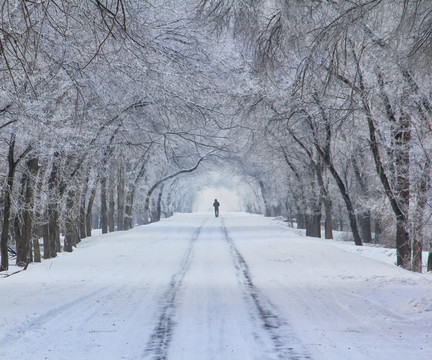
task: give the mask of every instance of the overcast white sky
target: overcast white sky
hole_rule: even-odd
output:
[[[220,212],[232,212],[245,211],[239,196],[237,193],[225,187],[207,187],[197,193],[194,200],[192,210],[194,212],[206,212],[213,211],[213,206],[214,199],[218,199],[220,206]]]

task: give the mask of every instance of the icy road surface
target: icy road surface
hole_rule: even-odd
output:
[[[209,214],[191,215],[180,214],[155,224],[128,231],[86,238],[72,254],[62,254],[57,258],[30,266],[28,270],[0,280],[0,359],[63,360],[179,359],[190,360],[225,359],[229,360],[306,359],[344,360],[351,359],[416,359],[432,359],[432,274],[413,274],[379,259],[385,250],[372,248],[367,257],[358,253],[353,245],[303,237],[270,219],[255,215],[229,214],[216,219]]]

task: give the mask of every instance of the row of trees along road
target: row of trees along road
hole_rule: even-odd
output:
[[[426,1],[361,0],[356,2],[205,0],[188,1],[74,0],[68,2],[5,0],[0,10],[0,129],[3,182],[1,196],[1,271],[9,268],[8,250],[15,251],[19,265],[55,256],[60,251],[72,251],[82,238],[91,234],[92,226],[100,226],[104,232],[131,228],[136,222],[145,223],[180,210],[190,210],[193,192],[182,190],[181,176],[194,177],[198,192],[203,171],[194,171],[209,161],[222,167],[225,160],[235,164],[239,175],[251,183],[255,197],[262,196],[265,215],[285,215],[312,236],[320,237],[323,220],[326,239],[348,222],[354,243],[383,242],[397,247],[397,266],[422,272],[422,250],[432,245],[429,230],[431,183],[430,161],[432,118],[430,63],[432,15]],[[249,203],[246,208],[260,208]]]
[[[374,217],[378,229],[384,225],[394,230],[398,266],[415,271],[422,271],[422,250],[425,245],[431,248],[431,237],[425,239],[424,234],[429,232],[430,166],[432,118],[430,66],[432,57],[431,33],[432,19],[429,3],[415,0],[399,2],[379,0],[317,2],[313,1],[291,2],[279,0],[249,2],[240,0],[201,0],[201,19],[213,24],[215,28],[231,31],[250,56],[258,86],[249,100],[248,112],[253,110],[261,120],[260,129],[268,139],[267,153],[276,158],[278,164],[285,163],[287,184],[291,194],[287,203],[288,211],[295,213],[298,223],[303,223],[311,235],[320,236],[321,213],[324,207],[326,237],[332,237],[334,205],[342,199],[355,243],[372,240],[370,221]],[[278,198],[275,204],[281,201],[280,182],[264,181]],[[391,221],[387,221],[389,210],[394,214]],[[428,271],[432,266],[430,254]]]
[[[223,123],[209,117],[215,102],[200,98],[223,100],[214,83],[216,66],[201,45],[193,24],[185,18],[177,18],[178,14],[192,13],[186,3],[173,9],[167,1],[138,2],[134,1],[85,1],[77,0],[61,2],[8,0],[2,3],[0,34],[0,95],[1,157],[7,161],[2,163],[2,199],[1,270],[7,270],[9,265],[8,251],[16,252],[16,262],[23,266],[33,261],[55,257],[59,251],[72,251],[82,238],[90,235],[96,208],[100,214],[98,224],[104,232],[128,229],[137,221],[148,222],[160,218],[161,206],[150,201],[150,197],[161,199],[163,191],[169,194],[170,188],[164,185],[177,177],[189,174],[203,161],[222,149],[226,137]],[[143,210],[139,217],[132,212],[137,207]]]

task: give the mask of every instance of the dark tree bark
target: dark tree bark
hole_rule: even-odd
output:
[[[123,163],[121,163],[119,168],[118,175],[117,198],[117,228],[119,231],[124,230],[125,226],[124,227],[125,211],[125,175],[124,173],[125,171]]]
[[[306,236],[321,238],[322,201],[322,196],[315,196],[319,194],[316,189],[316,171],[315,162],[311,159],[311,167],[315,176],[313,176],[314,180],[311,184],[311,195],[309,200],[310,204],[308,207],[310,212],[305,214]]]
[[[49,233],[49,248],[47,249],[48,257],[45,257],[45,250],[44,253],[44,258],[52,258],[56,257],[59,252],[61,251],[61,247],[60,240],[61,231],[59,223],[59,213],[57,208],[53,209],[49,216],[49,221],[48,225]]]
[[[60,154],[55,152],[50,175],[48,181],[48,191],[49,193],[47,214],[48,220],[46,231],[44,238],[44,258],[48,259],[56,257],[58,251],[60,251],[59,247],[60,239],[59,216],[58,204],[60,197],[58,190],[58,183]]]
[[[107,197],[107,181],[106,176],[102,173],[101,182],[101,223],[102,233],[105,234],[108,232],[108,218]]]
[[[379,243],[382,241],[383,227],[380,219],[379,219],[375,217],[374,222],[374,231],[375,235],[373,241],[375,243]]]
[[[305,220],[306,215],[302,213],[297,213],[296,218],[297,224],[297,228],[300,229],[306,229],[306,218]]]
[[[89,237],[93,234],[91,234],[92,228],[92,211],[93,205],[96,195],[98,181],[95,181],[92,188],[87,205],[86,214],[85,225],[86,223],[86,236]]]
[[[45,260],[50,258],[49,253],[49,245],[50,241],[49,234],[49,226],[48,222],[42,225],[42,235],[44,252],[43,256]],[[46,213],[46,217],[44,218],[48,219],[48,211]]]
[[[363,212],[359,214],[359,222],[362,235],[362,238],[365,243],[371,243],[372,241],[372,236],[371,219],[371,215],[370,211],[363,211]]]
[[[23,267],[29,263],[29,255],[28,250],[25,245],[22,234],[22,228],[23,218],[22,213],[24,204],[24,196],[28,174],[24,173],[21,179],[21,187],[17,203],[17,212],[16,212],[13,224],[14,234],[14,239],[16,247],[16,253],[17,255],[16,264]]]
[[[41,262],[41,253],[38,236],[34,237],[32,241],[33,243],[33,247],[34,257],[33,261],[36,262]]]
[[[86,201],[88,190],[89,178],[87,177],[81,193],[80,201],[79,206],[79,233],[78,242],[82,241],[81,240],[87,236],[86,233]]]
[[[64,251],[68,252],[72,252],[74,246],[75,248],[79,241],[79,214],[77,202],[78,202],[78,196],[76,193],[76,188],[72,185],[67,192],[66,201],[65,228],[64,247]]]
[[[262,180],[261,181],[260,179],[259,184],[261,190],[262,198],[264,203],[265,211],[265,215],[266,217],[270,217],[271,215],[271,211],[270,206],[268,202],[266,191],[264,184]]]
[[[332,211],[332,204],[331,200],[330,195],[326,187],[322,174],[322,165],[318,162],[314,162],[317,178],[320,188],[321,195],[324,206],[325,212],[325,239],[333,239]]]
[[[331,200],[327,196],[324,200],[325,216],[325,225],[324,223],[325,229],[325,239],[333,239],[333,221],[332,208],[332,204]]]
[[[22,213],[16,216],[21,218],[20,236],[16,238],[17,244],[17,264],[23,264],[25,267],[31,260],[31,243],[33,231],[33,223],[34,191],[34,178],[35,178],[39,168],[38,159],[34,158],[27,161],[26,165],[28,171],[23,173],[21,181],[22,187]]]
[[[359,215],[359,222],[361,230],[363,241],[366,243],[371,243],[372,241],[371,215],[370,209],[363,209]],[[368,187],[365,178],[355,157],[353,157],[352,160],[353,169],[362,194],[367,195],[368,193]]]
[[[115,230],[115,190],[113,178],[114,177],[110,176],[109,187],[109,197],[108,220],[108,224],[109,232],[114,232]]]
[[[3,197],[4,198],[3,219],[3,227],[0,240],[0,250],[1,258],[0,271],[4,271],[8,270],[9,266],[8,245],[10,226],[10,219],[12,204],[12,193],[15,177],[16,169],[19,164],[31,150],[31,147],[28,147],[15,161],[15,144],[16,138],[14,134],[10,138],[8,157],[8,171],[6,184]]]
[[[408,116],[402,114],[400,118],[398,126],[396,130],[395,137],[397,149],[396,160],[396,167],[398,171],[396,179],[397,189],[399,201],[398,200],[399,206],[402,210],[401,216],[398,216],[397,223],[397,228],[396,241],[398,252],[398,265],[407,269],[411,268],[412,255],[411,242],[409,231],[410,181],[410,156],[409,145],[411,138],[410,122]]]
[[[307,214],[305,218],[306,218],[306,236],[316,237],[317,238],[321,238],[321,218],[322,216],[321,211],[311,214]]]
[[[332,207],[332,203],[329,191],[324,181],[322,173],[322,168],[321,161],[315,161],[316,166],[317,178],[320,186],[321,194],[323,200],[325,211],[325,239],[333,239],[333,230]],[[313,94],[313,98],[320,111],[322,119],[324,123],[325,127],[325,141],[323,147],[322,146],[324,157],[330,160],[331,154],[332,128],[326,112],[319,99],[318,94]],[[315,128],[310,121],[310,126],[312,131],[315,142],[318,143],[318,139],[316,127]]]
[[[135,185],[131,185],[131,188],[127,191],[126,200],[125,211],[124,226],[124,230],[130,230],[133,226],[132,221],[133,223],[133,213],[132,215],[135,193]]]
[[[129,184],[128,193],[127,191],[126,200],[124,214],[124,229],[127,230],[133,228],[133,210],[136,190],[138,186],[140,180],[144,177],[147,163],[148,159],[148,151],[150,150],[150,146],[144,153],[141,158],[136,169],[135,168],[136,173],[135,178]]]
[[[160,221],[161,217],[162,200],[163,192],[163,188],[164,186],[162,185],[160,190],[159,193],[157,201],[156,209],[155,214],[155,220],[153,221]]]

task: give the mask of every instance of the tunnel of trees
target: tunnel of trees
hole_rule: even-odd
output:
[[[413,0],[301,1],[275,0],[202,0],[184,1],[162,0],[137,1],[127,0],[4,0],[1,7],[0,44],[0,167],[1,271],[9,268],[8,252],[16,254],[16,263],[25,268],[29,262],[55,257],[60,251],[70,251],[95,228],[102,228],[103,234],[159,220],[176,212],[191,212],[195,194],[208,184],[237,188],[245,211],[282,217],[311,236],[333,239],[333,230],[345,231],[356,245],[373,242],[397,248],[397,265],[412,271],[422,272],[422,251],[431,251],[431,200],[432,96],[431,72],[432,58],[432,12],[428,1]]]

